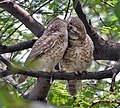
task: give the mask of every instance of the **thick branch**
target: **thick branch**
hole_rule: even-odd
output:
[[[87,74],[83,73],[80,75],[76,75],[73,71],[72,73],[60,72],[51,72],[35,71],[26,70],[24,69],[25,68],[21,69],[12,63],[8,60],[7,60],[1,56],[0,55],[0,60],[8,66],[8,70],[6,70],[2,72],[0,72],[0,78],[13,74],[21,74],[25,75],[40,78],[38,77],[46,78],[48,79],[52,77],[55,80],[72,80],[76,79],[81,80],[90,79],[94,79],[98,80],[106,78],[112,78],[112,77],[114,73],[113,74],[114,70],[116,74],[118,74],[120,70],[120,62],[116,63],[114,67],[112,69],[96,72],[87,72]]]
[[[113,68],[108,70],[96,72],[87,72],[87,74],[83,73],[81,75],[77,75],[73,72],[74,73],[59,72],[53,72],[49,73],[51,72],[45,72],[41,71],[37,72],[39,71],[33,71],[25,70],[17,68],[15,69],[14,67],[15,71],[14,70],[10,71],[11,70],[6,70],[2,72],[0,72],[0,78],[13,74],[21,74],[25,75],[40,78],[38,77],[47,78],[51,78],[51,77],[55,80],[72,80],[76,79],[81,80],[90,79],[94,79],[98,80],[108,78],[112,78],[113,72],[115,69],[118,73],[120,70],[120,66],[119,66],[120,64],[118,64]],[[15,72],[12,72],[13,71]]]
[[[95,59],[100,60],[113,60],[117,61],[120,57],[120,43],[116,43],[104,41],[97,33],[93,28],[88,22],[86,18],[86,16],[83,11],[81,5],[79,1],[78,1],[77,5],[73,7],[75,7],[75,10],[78,16],[82,21],[84,24],[86,28],[87,32],[93,41],[95,46],[94,57]],[[73,0],[74,3],[76,0]]]
[[[19,51],[30,48],[32,47],[36,40],[34,39],[32,40],[24,41],[17,44],[9,45],[11,46],[6,46],[0,45],[0,54],[13,52],[18,51]]]
[[[118,62],[112,69],[96,72],[89,72],[86,74],[84,73],[80,75],[76,75],[74,72],[70,73],[62,72],[51,72],[35,71],[26,70],[23,68],[21,69],[8,60],[1,56],[0,55],[0,60],[8,66],[8,70],[6,70],[2,72],[0,72],[0,78],[13,74],[21,74],[25,75],[40,78],[38,77],[47,78],[51,78],[51,77],[56,80],[56,79],[61,80],[70,80],[77,79],[81,80],[88,79],[96,79],[98,80],[106,78],[111,78],[113,75],[113,71],[116,71],[116,75],[120,70],[120,62]]]
[[[4,0],[0,2],[0,7],[4,9],[12,15],[18,19],[30,30],[31,30],[32,33],[38,37],[39,37],[43,34],[44,28],[41,24],[36,21],[30,14],[18,5],[15,3],[9,0]]]

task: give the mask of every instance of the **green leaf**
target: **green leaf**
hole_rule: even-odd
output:
[[[116,4],[115,9],[115,13],[119,20],[120,22],[120,1]]]

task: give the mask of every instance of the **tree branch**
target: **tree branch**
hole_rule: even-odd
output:
[[[18,68],[17,66],[11,65],[15,67],[11,68],[9,68],[9,69],[2,72],[0,72],[0,78],[13,74],[21,74],[25,75],[39,78],[40,77],[44,78],[48,78],[48,79],[52,77],[54,80],[75,80],[73,79],[81,80],[90,79],[94,79],[98,80],[108,78],[112,78],[114,69],[116,72],[117,73],[119,73],[120,69],[120,62],[118,63],[111,69],[102,71],[94,72],[87,72],[87,74],[83,73],[81,75],[77,75],[73,72],[74,73],[59,72],[50,72],[36,71],[32,71]],[[5,62],[4,61],[6,62],[6,60],[1,60],[1,61]],[[11,62],[7,62],[8,67],[9,65],[9,63]]]
[[[76,2],[75,4],[76,0],[73,0],[74,7],[76,12],[78,16],[82,21],[84,24],[86,28],[87,32],[93,41],[94,43],[95,49],[94,54],[94,58],[98,60],[115,60],[115,61],[119,60],[120,56],[120,43],[109,42],[102,39],[93,28],[88,22],[86,18],[86,16],[83,11],[81,5],[79,1],[78,1],[77,5]]]
[[[0,54],[7,53],[16,52],[14,51],[19,51],[30,48],[32,47],[36,40],[37,39],[33,39],[33,40],[24,41],[19,43],[8,46],[2,45],[0,45]]]
[[[4,9],[12,15],[18,19],[30,30],[31,30],[32,33],[38,37],[39,37],[43,34],[44,28],[41,24],[36,21],[30,14],[18,5],[15,3],[9,0],[4,0],[0,2],[0,7]]]
[[[87,72],[87,74],[83,73],[80,75],[76,75],[73,71],[72,73],[60,72],[49,72],[37,71],[25,70],[23,67],[22,69],[19,67],[18,67],[8,60],[1,56],[0,57],[0,61],[1,61],[7,65],[8,66],[8,70],[6,70],[2,72],[0,72],[0,78],[13,74],[21,74],[25,75],[40,78],[38,77],[47,78],[51,78],[51,77],[55,80],[71,80],[75,79],[79,80],[90,79],[94,79],[98,80],[106,78],[112,78],[113,74],[114,74],[113,72],[114,70],[116,74],[119,73],[120,69],[120,62],[116,63],[114,67],[112,69],[96,72]]]

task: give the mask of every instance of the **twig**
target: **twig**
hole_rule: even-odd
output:
[[[114,92],[114,87],[115,79],[117,74],[116,70],[113,70],[112,83],[111,81],[110,91],[113,92]]]
[[[116,76],[119,72],[119,70],[118,72],[116,68],[118,68],[115,66],[120,66],[120,60],[118,60],[118,61],[112,70],[113,75],[112,76],[112,80],[110,88],[111,93],[112,92],[114,92],[114,85]]]
[[[67,8],[64,19],[65,20],[67,16],[70,4],[71,0],[69,0],[68,3]]]
[[[100,15],[96,10],[94,7],[93,9],[90,5],[90,9],[91,7],[98,16],[100,20],[103,24],[106,28],[107,26],[105,22],[104,22]],[[111,37],[107,36],[109,37],[109,41],[112,39],[110,38],[114,39],[113,38],[111,31],[110,30],[109,34]]]
[[[4,71],[7,71],[2,73],[2,71],[0,77],[0,78],[6,74],[4,73],[11,75],[11,74],[15,73],[16,73],[19,68],[11,62],[0,55],[0,61],[2,61],[7,67],[8,71],[6,70]],[[8,76],[8,75],[7,74],[7,76]],[[9,73],[10,73],[10,74],[9,74]]]
[[[0,55],[0,60],[5,64],[8,66],[9,66],[13,63],[11,62]]]
[[[8,36],[1,42],[3,43],[4,42],[12,36],[23,24],[20,24],[19,26],[15,28],[15,29],[11,34],[10,32],[9,36]]]
[[[1,34],[1,38],[3,34],[10,28],[14,26],[14,24],[18,22],[18,19],[15,23],[15,20],[13,19],[12,23],[5,28]],[[8,24],[8,23],[7,22],[7,24]]]
[[[109,3],[104,0],[99,0],[102,2],[105,4],[106,4],[111,7],[114,8],[114,6],[113,5]]]
[[[0,2],[0,7],[4,9],[19,20],[30,30],[31,30],[32,33],[38,37],[40,37],[43,33],[45,29],[45,28],[32,17],[31,14],[30,14],[18,5],[17,4],[13,2],[8,0],[5,0]],[[16,14],[17,13],[19,14]]]
[[[112,66],[107,64],[101,63],[96,60],[95,61],[98,65],[102,65],[108,67],[112,67]]]
[[[20,97],[24,97],[24,96],[26,92],[35,82],[36,81],[33,82],[29,85],[27,87],[21,94]]]
[[[48,1],[42,5],[31,14],[29,15],[32,15],[36,13],[38,11],[43,7],[52,1],[53,0],[50,0]]]

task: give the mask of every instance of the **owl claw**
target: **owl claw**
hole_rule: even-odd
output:
[[[77,71],[78,75],[81,76],[82,75],[81,72]]]
[[[51,70],[51,72],[50,83],[51,85],[52,83],[54,79],[53,80],[54,74]]]
[[[77,72],[75,72],[76,77],[77,76],[81,76],[81,74],[78,70]]]
[[[50,79],[50,84],[52,84],[53,80],[52,76]]]
[[[87,71],[84,71],[81,73],[87,75]]]

